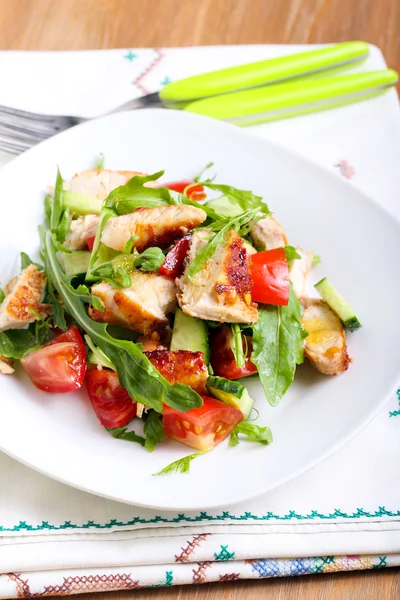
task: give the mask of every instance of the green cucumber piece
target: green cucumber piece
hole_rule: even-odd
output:
[[[240,215],[243,211],[240,207],[234,204],[225,196],[220,196],[205,203],[205,206],[209,207],[213,209],[222,216],[227,217],[234,217]]]
[[[244,416],[244,419],[248,419],[254,404],[254,400],[250,397],[246,387],[237,381],[233,381],[220,377],[214,376],[210,376],[207,381],[207,387],[211,394],[218,399],[228,404],[241,411]]]
[[[75,192],[72,192],[68,190],[64,190],[63,195],[63,203],[66,209],[68,207],[71,214],[81,215],[96,214],[100,214],[103,202],[103,201],[96,198],[90,197],[85,196]]]
[[[329,280],[325,277],[314,286],[320,294],[323,299],[338,316],[346,328],[347,328],[352,332],[362,327],[362,326],[353,309],[344,299]]]
[[[65,272],[69,276],[73,276],[82,274],[86,273],[89,267],[90,258],[91,254],[89,251],[83,251],[77,250],[70,253],[60,253],[60,261]]]
[[[208,365],[210,356],[208,340],[208,330],[205,322],[197,318],[188,315],[178,308],[176,312],[172,335],[171,343],[170,347],[171,351],[180,350],[185,350],[195,352],[202,352],[204,355],[204,360]]]

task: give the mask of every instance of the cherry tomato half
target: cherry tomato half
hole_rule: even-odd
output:
[[[252,264],[251,271],[253,283],[252,292],[252,300],[258,302],[266,304],[283,305],[287,305],[289,298],[289,270],[285,252],[283,248],[278,248],[258,253],[252,255]]]
[[[233,407],[228,405],[221,401],[207,396],[202,396],[204,403],[201,407],[189,410],[188,412],[180,412],[165,405],[163,409],[163,421],[165,434],[169,437],[185,444],[199,450],[208,450],[214,447],[225,439],[243,418],[242,413]]]
[[[120,385],[117,373],[111,370],[107,369],[98,370],[97,368],[90,368],[87,372],[85,381],[89,397],[101,425],[108,428],[116,428],[124,426],[134,418],[136,414],[136,403],[134,403],[126,390]]]
[[[247,357],[245,358],[244,365],[239,367],[236,362],[231,348],[232,332],[229,326],[225,325],[221,325],[218,329],[210,331],[210,346],[211,354],[210,361],[215,375],[229,379],[237,379],[251,375],[257,372],[257,367],[251,362],[250,358],[252,346],[251,343],[251,337],[247,336],[246,342],[244,339],[243,342],[245,351],[247,343]]]
[[[51,393],[64,393],[79,389],[83,382],[86,371],[86,352],[83,340],[77,328],[75,327],[54,338],[49,344],[38,350],[28,354],[21,360],[21,365],[27,373],[34,384],[39,389]]]
[[[93,236],[91,236],[86,239],[86,244],[90,252],[94,251],[93,250],[95,239],[95,235]]]
[[[159,270],[160,274],[173,279],[181,276],[184,270],[184,262],[189,249],[191,236],[187,235],[176,242],[167,254],[164,261]]]
[[[177,181],[160,184],[163,186],[161,187],[166,187],[169,189],[183,194],[186,188],[187,187],[195,183],[194,181],[184,179]],[[192,200],[196,201],[203,200],[207,197],[204,191],[204,187],[200,185],[193,185],[186,193],[187,197]]]

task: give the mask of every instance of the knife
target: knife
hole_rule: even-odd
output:
[[[356,66],[368,57],[369,47],[366,42],[353,41],[326,47],[319,49],[266,60],[207,73],[191,77],[167,84],[162,90],[133,100],[118,108],[118,111],[144,107],[165,106],[176,108],[180,108],[189,102],[199,99],[262,86],[270,86],[275,83],[306,77],[316,76]]]
[[[392,70],[381,70],[383,71],[368,72],[317,79],[301,80],[264,87],[260,87],[244,91],[198,100],[187,105],[182,110],[227,121],[240,126],[244,126],[307,114],[342,106],[371,98],[380,95],[398,82],[398,74]]]

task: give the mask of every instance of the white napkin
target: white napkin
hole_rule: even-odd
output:
[[[0,598],[33,594],[48,595],[237,579],[373,568],[400,565],[400,488],[398,461],[400,446],[400,402],[395,396],[367,428],[321,464],[300,477],[258,499],[221,510],[181,514],[137,508],[92,496],[51,480],[0,454],[2,481],[0,493]],[[0,52],[0,103],[38,111],[89,116],[99,114],[138,95],[156,90],[168,81],[204,71],[298,51],[305,47],[268,45],[157,50],[150,49],[47,53]],[[397,94],[392,91],[376,99],[324,113],[253,127],[253,132],[303,154],[370,194],[398,219],[400,210],[397,198],[400,187],[400,123]],[[371,46],[371,55],[362,70],[386,67],[379,50]],[[1,154],[1,165],[11,158]]]

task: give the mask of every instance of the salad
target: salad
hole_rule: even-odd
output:
[[[161,471],[187,471],[191,460],[228,438],[231,446],[245,439],[267,445],[273,440],[268,426],[254,423],[253,401],[242,381],[246,377],[259,377],[269,405],[277,406],[293,381],[297,366],[306,358],[315,369],[329,376],[343,373],[350,364],[344,329],[354,330],[361,326],[353,310],[325,277],[315,287],[320,297],[306,296],[306,279],[313,265],[320,261],[313,253],[290,245],[284,230],[260,196],[200,176],[194,179],[162,184],[163,171],[149,175],[136,172],[108,170],[101,164],[64,181],[58,171],[55,185],[44,201],[44,225],[39,225],[40,257],[36,262],[21,252],[21,272],[0,290],[0,372],[11,376],[17,359],[35,386],[46,393],[66,393],[84,388],[101,425],[115,438],[140,444],[150,452],[165,438],[171,438],[198,450]]]

